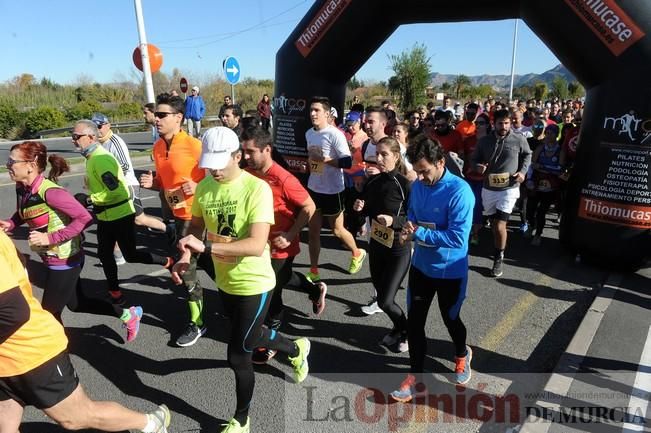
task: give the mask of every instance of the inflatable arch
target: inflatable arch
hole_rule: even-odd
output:
[[[343,113],[346,83],[384,41],[402,24],[494,20],[521,18],[577,78],[587,90],[586,108],[583,118],[576,164],[570,181],[567,201],[560,232],[562,242],[574,252],[617,267],[638,267],[651,255],[651,185],[649,174],[651,153],[651,2],[638,0],[466,0],[460,3],[441,0],[404,0],[397,2],[386,0],[317,0],[277,53],[274,102],[274,144],[295,172],[305,174],[306,158],[304,133],[311,125],[309,118],[309,99],[315,95],[328,96],[339,113]],[[511,41],[492,40],[488,43],[496,49],[510,49]]]

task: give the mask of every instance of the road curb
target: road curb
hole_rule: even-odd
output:
[[[68,158],[65,160],[69,161],[70,167],[70,171],[65,175],[60,178],[65,178],[69,174],[77,173],[81,172],[85,170],[85,165],[83,160],[79,160],[78,157],[73,159],[72,158]],[[143,165],[147,164],[152,162],[151,156],[148,152],[146,155],[136,155],[132,154],[131,159],[134,166]],[[0,174],[0,184],[6,184],[11,182],[10,178],[9,173],[5,172]],[[48,172],[49,168],[46,168],[46,173]]]
[[[574,379],[585,357],[599,328],[600,324],[618,289],[624,277],[618,273],[610,273],[600,288],[596,297],[581,322],[576,332],[565,351],[561,356],[552,374],[543,390],[543,395],[552,395],[556,397],[553,401],[537,400],[535,405],[554,411],[560,408],[560,403],[567,395]],[[526,420],[518,431],[522,433],[547,433],[551,426],[552,422],[536,422]]]

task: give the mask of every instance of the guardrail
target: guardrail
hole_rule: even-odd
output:
[[[142,120],[134,120],[136,121],[131,121],[111,123],[111,129],[118,133],[120,128],[126,128],[142,126],[144,127],[147,124]],[[71,131],[72,126],[69,126],[61,128],[50,129],[39,131],[35,134],[41,139],[46,136],[51,135],[58,134]],[[216,115],[211,116],[205,116],[202,120],[202,122],[210,122],[221,119]]]

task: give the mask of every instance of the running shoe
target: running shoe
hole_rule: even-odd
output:
[[[360,253],[357,257],[353,256],[351,257],[351,261],[348,270],[350,274],[355,274],[361,270],[364,261],[367,255],[366,251],[363,249],[359,249]]]
[[[122,306],[126,303],[125,302],[124,297],[122,292],[119,288],[116,290],[110,290],[108,291],[111,302],[113,305]]]
[[[503,273],[502,266],[503,268],[503,259],[499,258],[494,260],[493,266],[491,271],[491,275],[494,277],[500,277]]]
[[[528,227],[526,231],[524,233],[524,238],[526,239],[530,239],[533,237],[534,229],[533,227]]]
[[[325,300],[327,292],[327,286],[324,282],[318,281],[315,285],[319,287],[320,294],[318,299],[312,301],[313,305],[313,313],[318,316],[321,315],[325,308]]]
[[[152,419],[155,424],[155,428],[152,433],[168,433],[167,427],[169,427],[171,419],[171,415],[169,410],[166,405],[162,404],[153,412],[147,414],[148,421]]]
[[[384,336],[380,342],[380,344],[387,347],[391,347],[397,344],[401,338],[402,332],[395,329],[393,329],[393,330]]]
[[[250,433],[250,419],[248,416],[245,425],[241,426],[239,422],[234,418],[230,420],[220,432],[221,433]]]
[[[467,352],[466,356],[460,358],[455,356],[455,380],[456,384],[462,385],[468,383],[471,378],[471,368],[472,352],[471,348],[467,345]]]
[[[409,351],[408,338],[408,337],[407,333],[403,333],[399,341],[397,346],[397,350],[399,353],[403,353]]]
[[[310,271],[309,270],[306,274],[306,278],[311,282],[315,284],[319,281],[320,281],[320,277],[318,272],[316,273],[314,273]]]
[[[520,230],[523,234],[527,232],[529,229],[529,225],[525,222],[520,225]]]
[[[176,344],[181,347],[185,347],[190,346],[196,343],[198,339],[206,333],[207,329],[205,326],[199,326],[191,321],[182,335],[177,338]]]
[[[308,357],[310,350],[311,345],[309,340],[306,338],[300,338],[294,341],[298,349],[298,353],[296,357],[288,357],[293,367],[294,371],[294,378],[296,383],[300,383],[305,380],[309,372]]]
[[[123,322],[123,327],[126,328],[126,341],[129,342],[133,341],[137,336],[139,331],[140,321],[142,317],[143,313],[142,307],[138,306],[133,306],[129,308],[130,317],[127,321]]]
[[[121,253],[115,252],[114,253],[114,257],[116,264],[116,265],[120,266],[123,265],[127,263],[124,257]]]
[[[361,307],[361,311],[366,315],[372,315],[374,314],[383,312],[383,311],[379,306],[377,302],[376,298],[372,298],[372,300],[366,305]]]
[[[408,374],[407,376],[400,385],[399,389],[395,390],[390,393],[390,397],[394,400],[400,402],[406,403],[411,401],[417,394],[415,384],[416,386],[416,379],[414,375]]]
[[[541,236],[536,236],[532,238],[531,244],[532,246],[536,246],[536,247],[541,245]]]
[[[277,351],[272,349],[262,348],[258,348],[253,351],[252,357],[252,363],[261,365],[265,364],[269,361],[276,355]]]

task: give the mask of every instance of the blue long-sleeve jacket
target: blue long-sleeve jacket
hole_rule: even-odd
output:
[[[201,96],[197,95],[198,96],[188,96],[185,102],[185,117],[189,119],[196,120],[201,120],[204,116],[206,108],[203,100]]]
[[[420,180],[413,183],[409,199],[408,220],[419,226],[414,235],[415,246],[411,264],[430,278],[454,279],[459,278],[466,279],[468,272],[468,245],[472,222],[472,216],[475,200],[471,189],[466,181],[452,174],[446,169],[442,177],[433,185],[426,185]]]

